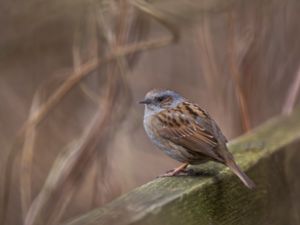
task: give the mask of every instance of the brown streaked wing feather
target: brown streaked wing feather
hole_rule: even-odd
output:
[[[210,117],[208,113],[202,109],[196,104],[191,103],[187,102],[183,102],[177,107],[180,108],[184,108],[197,122],[200,126],[205,127],[208,133],[214,134],[218,136],[224,143],[228,142],[226,137],[223,134],[214,120]]]
[[[196,122],[195,118],[191,115],[189,113],[183,112],[181,108],[177,108],[173,109],[165,110],[156,115],[157,123],[155,127],[157,134],[166,139],[176,144],[184,147],[196,152],[206,155],[211,158],[221,161],[223,160],[220,157],[213,149],[218,146],[218,141],[215,139],[213,134],[203,127]]]

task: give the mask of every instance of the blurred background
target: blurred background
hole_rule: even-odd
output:
[[[179,164],[161,153],[148,139],[143,129],[143,106],[137,104],[150,89],[157,88],[176,90],[190,100],[196,102],[210,113],[218,123],[227,137],[231,139],[249,131],[273,116],[290,113],[298,101],[298,91],[300,84],[300,22],[299,18],[300,2],[296,0],[245,1],[241,0],[203,0],[199,1],[179,0],[133,0],[89,0],[15,1],[3,0],[0,4],[0,23],[1,27],[0,44],[0,170],[0,224],[57,224],[109,202],[118,196],[152,179]]]

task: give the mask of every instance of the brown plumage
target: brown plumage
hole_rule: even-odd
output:
[[[148,92],[145,99],[142,103],[146,104],[144,122],[145,129],[151,140],[169,156],[185,164],[164,176],[174,176],[184,169],[189,164],[198,164],[209,161],[213,161],[221,163],[229,167],[241,180],[248,188],[254,188],[254,183],[239,167],[235,162],[233,157],[226,147],[227,140],[214,120],[203,110],[196,104],[190,103],[184,98],[175,92],[171,91],[155,91]]]

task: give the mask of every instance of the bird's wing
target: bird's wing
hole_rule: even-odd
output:
[[[216,148],[219,144],[219,142],[216,138],[220,138],[219,136],[218,136],[221,132],[214,121],[211,119],[207,113],[200,109],[200,107],[196,105],[188,103],[182,103],[175,108],[162,111],[155,116],[157,123],[155,127],[157,134],[166,139],[176,144],[184,147],[192,151],[198,152],[219,161],[223,161],[223,157],[219,154]]]

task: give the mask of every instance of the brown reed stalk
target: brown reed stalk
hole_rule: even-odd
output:
[[[234,13],[235,12],[231,11],[228,16],[229,38],[229,46],[228,50],[229,60],[229,66],[231,78],[234,84],[234,89],[239,108],[243,130],[245,132],[249,131],[251,129],[251,125],[250,121],[249,112],[245,96],[243,89],[241,85],[241,74],[240,74],[238,62],[236,52],[236,48],[235,44],[236,42],[234,25],[235,27],[235,20]]]
[[[210,24],[209,20],[203,14],[202,18],[202,22],[200,26],[199,25],[198,40],[200,41],[202,48],[199,52],[201,56],[201,66],[202,64],[203,71],[202,75],[207,86],[207,90],[212,90],[216,88],[217,82],[216,83],[218,75],[219,77],[220,72],[217,65],[216,60],[213,39],[211,35]],[[211,93],[212,97],[212,98],[216,98],[214,92]]]
[[[31,191],[32,189],[31,185],[32,179],[32,166],[33,162],[34,148],[36,137],[36,126],[29,126],[26,130],[24,139],[25,139],[22,151],[22,154],[20,164],[20,184],[21,208],[23,220],[25,219],[25,216],[30,206],[32,199],[32,195]],[[38,110],[40,103],[40,94],[39,92],[34,96],[29,115],[29,118],[33,118],[32,117],[37,109]]]
[[[296,100],[299,94],[300,86],[300,67],[299,67],[296,73],[294,80],[294,82],[292,82],[289,90],[286,97],[285,102],[282,109],[282,114],[287,115],[291,114],[295,105]]]

